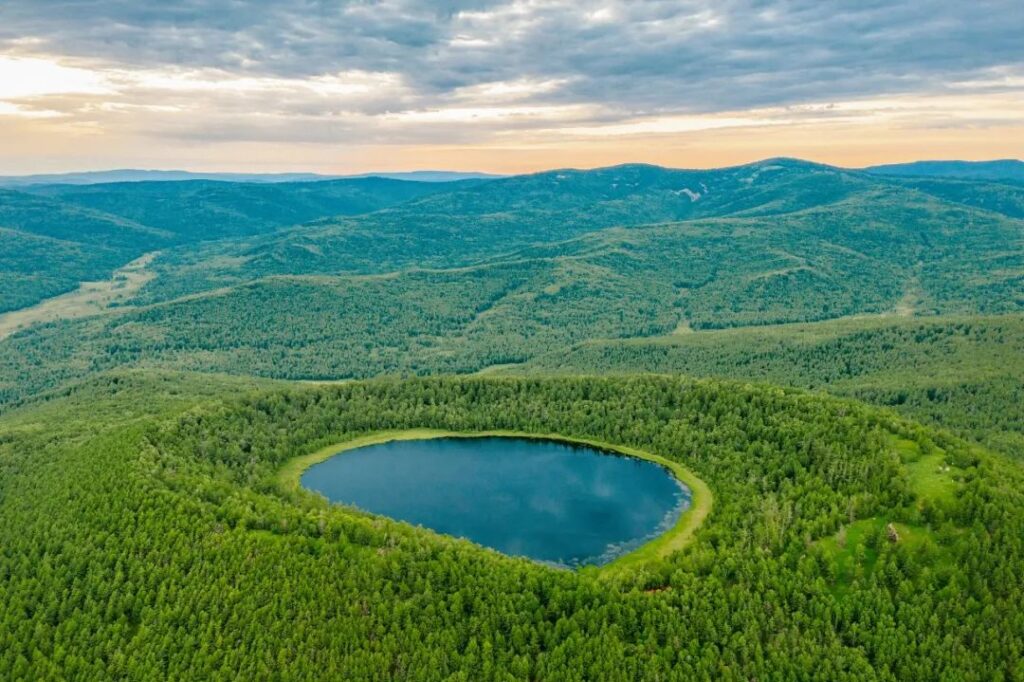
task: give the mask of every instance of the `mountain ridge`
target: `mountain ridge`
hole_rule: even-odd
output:
[[[86,185],[134,182],[176,182],[200,180],[237,183],[269,184],[376,178],[422,182],[448,182],[472,179],[486,179],[506,177],[502,175],[471,171],[454,171],[424,170],[346,174],[322,174],[310,172],[261,173],[211,172],[207,173],[179,170],[133,169],[128,168],[99,171],[89,171],[0,176],[0,187],[30,187],[44,185]]]
[[[0,175],[0,187],[21,187],[64,184],[85,185],[130,182],[173,182],[195,180],[268,184],[299,182],[317,182],[346,179],[379,178],[425,182],[447,182],[470,179],[487,180],[562,172],[582,172],[630,167],[643,167],[682,171],[716,171],[776,163],[792,163],[884,175],[1024,180],[1024,161],[1010,158],[979,161],[950,160],[921,160],[856,167],[848,167],[792,157],[778,156],[737,164],[703,168],[672,166],[642,162],[627,162],[589,168],[567,167],[544,169],[530,172],[506,174],[477,171],[455,171],[424,169],[405,171],[376,171],[360,173],[336,174],[299,171],[285,172],[252,173],[224,171],[206,172],[175,169],[149,169],[129,168],[89,171]]]
[[[1024,161],[1010,158],[984,161],[940,160],[923,160],[904,163],[887,164],[865,167],[863,171],[874,174],[907,177],[926,177],[1013,181],[1017,182],[1024,181]]]

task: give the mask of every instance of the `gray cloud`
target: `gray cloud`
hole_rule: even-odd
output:
[[[453,106],[460,88],[520,80],[556,81],[558,85],[519,95],[518,102],[541,105],[594,105],[586,120],[596,122],[663,113],[698,113],[787,105],[897,92],[941,92],[951,82],[981,77],[995,69],[1024,70],[1024,15],[1017,0],[923,0],[895,3],[890,0],[727,0],[709,3],[688,0],[586,3],[569,0],[504,2],[487,0],[348,2],[320,0],[184,0],[148,4],[135,0],[5,0],[0,7],[0,52],[62,54],[129,68],[179,67],[222,70],[238,76],[298,79],[355,70],[399,74],[404,89],[343,104],[363,116],[387,111]],[[280,116],[344,117],[331,100],[259,93],[248,98],[208,96],[222,112],[252,104]],[[313,137],[360,128],[358,124],[330,120],[315,124]],[[523,127],[522,121],[482,125],[484,129]],[[254,136],[283,124],[253,123]],[[208,123],[194,130],[195,135],[211,134]]]
[[[606,4],[607,16],[588,17],[599,5],[573,2],[330,2],[323,0],[228,2],[211,0],[141,3],[131,0],[6,0],[0,8],[0,46],[28,38],[40,39],[44,50],[143,66],[168,65],[220,68],[241,73],[284,76],[307,76],[352,69],[399,72],[423,95],[442,96],[456,87],[524,77],[568,79],[569,84],[545,99],[610,102],[648,109],[705,110],[775,104],[892,90],[964,78],[983,69],[1024,63],[1024,15],[1017,0],[891,2],[851,0],[729,0],[713,3],[649,1]]]

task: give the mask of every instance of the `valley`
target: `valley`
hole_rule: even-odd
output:
[[[159,252],[150,252],[115,270],[111,279],[106,281],[84,282],[74,291],[43,300],[32,306],[0,314],[0,340],[18,331],[42,323],[73,319],[100,314],[135,297],[139,290],[155,276],[146,269]]]
[[[6,315],[0,351],[0,409],[119,367],[221,373],[303,381],[337,381],[381,376],[492,372],[670,372],[751,379],[824,390],[889,406],[1011,453],[1020,450],[1021,420],[979,407],[1020,396],[1019,369],[1024,258],[1023,188],[1006,181],[879,176],[787,159],[775,160],[711,171],[684,171],[639,165],[449,183],[372,180],[252,185],[200,181],[30,188],[34,196],[67,203],[66,212],[101,210],[136,225],[134,233],[187,235],[187,243],[166,247],[117,293],[117,305],[108,311],[94,303],[107,297],[94,285]],[[268,204],[290,217],[345,209],[351,214],[288,227],[265,216],[254,224],[245,217]],[[168,209],[184,201],[193,207],[183,216]],[[701,200],[681,192],[679,187],[700,189]]]

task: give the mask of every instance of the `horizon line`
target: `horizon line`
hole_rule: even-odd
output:
[[[716,170],[742,167],[771,161],[788,160],[846,170],[860,171],[885,167],[929,163],[961,163],[965,164],[1024,163],[1024,159],[1009,157],[972,160],[952,158],[924,158],[859,166],[844,166],[817,161],[807,158],[791,156],[770,156],[743,163],[714,166],[674,166],[638,161],[589,166],[554,166],[516,173],[500,173],[495,171],[431,168],[418,168],[332,173],[307,170],[259,171],[235,170],[190,170],[182,167],[162,168],[124,166],[112,168],[100,168],[42,172],[12,173],[0,173],[0,179],[18,179],[113,173],[176,173],[212,176],[309,176],[326,179],[353,179],[405,174],[449,174],[491,176],[497,178],[536,174],[557,171],[587,171],[629,166],[647,166],[672,170]]]

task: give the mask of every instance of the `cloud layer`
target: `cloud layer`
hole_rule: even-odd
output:
[[[936,105],[925,124],[1003,125],[1024,91],[1024,18],[1018,0],[946,1],[763,0],[599,2],[512,0],[341,2],[298,0],[136,2],[132,0],[6,0],[0,7],[0,115],[29,117],[85,132],[117,128],[122,134],[199,141],[305,142],[347,144],[479,144],[515,140],[544,145],[559,137],[686,133],[700,130],[833,120],[898,111],[919,116],[924,102],[956,104],[950,111]],[[857,112],[857,101],[877,102]]]

